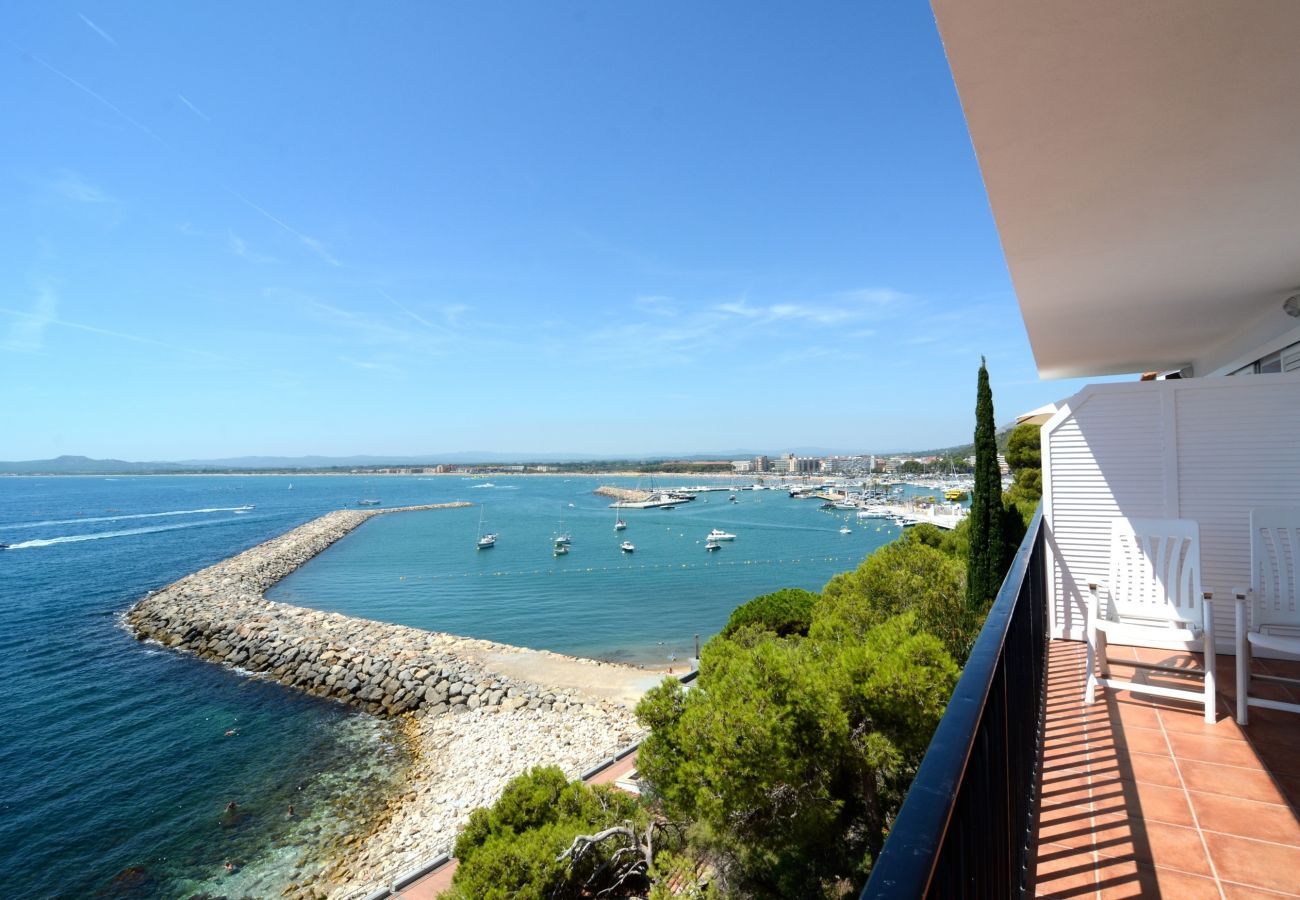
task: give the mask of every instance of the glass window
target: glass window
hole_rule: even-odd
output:
[[[1257,372],[1262,374],[1273,373],[1280,373],[1282,370],[1281,355],[1280,351],[1268,355],[1259,360]]]

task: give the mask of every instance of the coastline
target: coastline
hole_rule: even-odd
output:
[[[639,697],[663,677],[659,667],[646,669],[322,612],[267,600],[262,594],[272,585],[375,515],[471,506],[463,502],[427,506],[334,511],[145,596],[126,613],[123,624],[137,637],[266,678],[313,695],[346,703],[378,716],[401,720],[413,754],[407,783],[364,832],[341,839],[315,883],[288,885],[286,896],[355,897],[422,861],[450,850],[459,829],[475,807],[492,803],[509,779],[534,765],[556,764],[572,777],[641,736],[632,709]]]

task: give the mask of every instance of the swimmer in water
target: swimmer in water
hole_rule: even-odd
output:
[[[288,818],[294,818],[296,814],[295,813],[294,804],[289,804],[286,816]]]

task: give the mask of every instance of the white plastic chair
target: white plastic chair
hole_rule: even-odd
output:
[[[1250,696],[1252,649],[1257,647],[1292,654],[1300,654],[1300,508],[1253,509],[1250,514],[1251,546],[1251,583],[1249,592],[1236,591],[1237,699],[1237,721],[1243,725],[1248,724],[1248,709],[1253,706],[1300,713],[1300,704]],[[1252,677],[1258,681],[1270,681],[1298,685],[1299,680],[1256,673]]]
[[[1085,702],[1094,703],[1096,685],[1203,703],[1205,722],[1214,723],[1216,696],[1212,593],[1201,589],[1200,578],[1199,527],[1195,521],[1175,519],[1116,519],[1112,520],[1108,583],[1091,583],[1086,622],[1088,675]],[[1179,644],[1188,650],[1203,650],[1206,664],[1200,669],[1124,660],[1125,666],[1204,676],[1202,691],[1111,678],[1106,652],[1108,641],[1139,646]]]

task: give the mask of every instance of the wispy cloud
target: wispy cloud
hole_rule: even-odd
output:
[[[381,288],[376,287],[375,290],[393,306],[413,321],[428,329],[445,334],[446,328],[428,319],[401,303]],[[464,307],[454,307],[454,309],[463,311]],[[448,320],[448,325],[456,324]],[[444,318],[452,318],[446,316],[444,307]]]
[[[878,287],[874,288],[863,288],[840,292],[833,296],[842,300],[868,306],[874,306],[878,307],[892,305],[910,300],[911,296],[891,288]]]
[[[141,132],[157,142],[166,146],[165,142],[157,134],[101,95],[59,69],[34,54],[28,53],[27,56],[47,70],[64,80],[94,99]]]
[[[767,323],[803,321],[821,325],[830,325],[839,324],[861,316],[857,310],[799,303],[782,303],[754,306],[743,300],[719,304],[714,307],[717,311],[730,316],[759,323]]]
[[[837,292],[808,301],[786,301],[763,305],[753,305],[745,298],[715,305],[713,309],[724,315],[758,324],[785,323],[803,323],[825,326],[839,325],[859,320],[887,315],[887,309],[908,299],[908,295],[889,288],[870,288]]]
[[[114,198],[98,187],[88,182],[78,174],[69,170],[59,170],[49,183],[50,189],[64,199],[79,203],[94,204],[101,204],[113,202]]]
[[[58,295],[49,284],[37,284],[36,298],[30,312],[24,312],[0,309],[13,317],[5,333],[4,339],[0,341],[0,349],[22,353],[40,353],[44,347],[44,334],[47,327],[57,320]]]
[[[299,231],[265,209],[233,189],[228,189],[231,194],[243,203],[297,239],[328,264],[334,267],[342,267],[342,263],[328,252],[322,242]]]
[[[117,41],[110,35],[84,14],[78,13],[79,18],[91,29],[108,43],[117,47]]]
[[[31,312],[0,307],[0,313],[18,320],[10,326],[10,335],[17,333],[20,339],[25,338],[27,346],[11,346],[8,338],[4,343],[5,349],[15,349],[24,352],[38,352],[43,346],[43,335],[47,327],[56,326],[145,345],[225,363],[243,366],[241,361],[208,351],[190,348],[142,336],[111,330],[58,318],[56,314],[58,296],[52,291],[43,287],[36,305]]]
[[[862,359],[862,354],[833,347],[825,346],[810,346],[783,351],[776,359],[777,365],[790,365],[817,361],[836,360],[854,361]],[[764,361],[763,366],[771,365]]]
[[[355,359],[347,356],[339,356],[339,361],[359,369],[367,371],[383,372],[389,374],[396,374],[397,370],[396,367],[389,363]]]
[[[614,362],[622,366],[659,368],[665,365],[690,363],[718,345],[725,319],[711,312],[704,312],[681,320],[628,322],[586,333],[581,337],[581,349],[588,358],[602,362]],[[572,353],[575,348],[566,345],[558,349],[562,353]]]
[[[271,300],[294,304],[316,322],[336,328],[339,342],[351,347],[363,346],[391,350],[410,351],[420,355],[440,354],[453,339],[453,335],[435,324],[428,328],[416,329],[404,326],[399,322],[366,312],[359,312],[306,295],[277,288],[268,288],[262,293]],[[409,317],[411,311],[403,310]]]
[[[448,304],[441,307],[441,311],[448,326],[453,328],[459,326],[463,317],[470,309],[466,304]]]
[[[675,317],[679,314],[675,302],[671,297],[659,295],[644,295],[636,298],[633,304],[637,309],[648,314],[668,318]]]
[[[233,254],[250,262],[258,264],[266,264],[279,262],[275,257],[255,252],[251,250],[243,239],[233,232],[229,232],[227,245]]]
[[[193,112],[204,120],[208,122],[212,121],[209,116],[200,109],[183,94],[177,93],[178,99]]]

